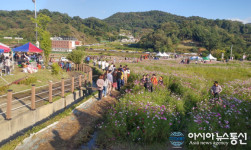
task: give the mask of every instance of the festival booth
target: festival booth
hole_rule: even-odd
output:
[[[160,51],[158,54],[155,55],[158,57],[163,57],[163,55]]]
[[[19,47],[13,49],[13,52],[19,53],[23,53],[24,56],[28,63],[22,63],[22,65],[21,65],[23,68],[23,72],[28,73],[33,73],[39,71],[37,70],[41,68],[41,66],[39,63],[38,65],[36,61],[31,61],[30,57],[29,57],[24,53],[31,54],[37,53],[35,54],[41,53],[44,51],[40,49],[31,43],[30,42],[28,43],[23,45]]]
[[[163,57],[169,58],[171,56],[169,55],[168,54],[164,52],[162,55],[163,55]]]
[[[217,61],[217,58],[213,57],[210,53],[207,57],[209,61],[210,60],[211,61],[212,60]]]
[[[7,45],[0,43],[0,49],[4,51],[1,53],[7,53],[11,52],[11,50]]]
[[[204,59],[198,56],[193,56],[188,59],[198,61],[200,60],[202,60]]]

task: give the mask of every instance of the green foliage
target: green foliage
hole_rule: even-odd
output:
[[[59,63],[53,63],[51,67],[52,67],[52,75],[57,75],[63,71],[62,68],[57,64]]]
[[[36,82],[37,80],[37,78],[35,77],[30,77],[26,78],[26,79],[19,82],[18,84],[30,85]]]
[[[49,57],[49,56],[51,52],[52,46],[51,48],[51,43],[50,36],[51,38],[50,32],[46,29],[48,28],[48,24],[51,22],[51,18],[50,17],[45,15],[41,13],[40,13],[37,18],[38,19],[33,19],[32,17],[32,19],[35,24],[36,22],[38,26],[36,30],[38,31],[38,39],[40,42],[40,48],[43,50],[45,58],[45,63],[46,67],[48,65]]]
[[[0,88],[0,92],[1,94],[5,94],[9,88],[9,86],[3,86],[1,87]]]
[[[84,56],[84,52],[80,50],[76,50],[72,51],[69,55],[68,53],[67,59],[68,59],[76,64],[81,64],[83,61]]]

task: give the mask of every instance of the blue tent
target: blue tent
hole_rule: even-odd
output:
[[[19,47],[13,49],[14,52],[28,52],[35,53],[39,53],[43,52],[43,51],[31,43],[30,42],[26,44]]]
[[[4,49],[0,49],[0,53],[4,53]]]

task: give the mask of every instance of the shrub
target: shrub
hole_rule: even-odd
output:
[[[18,83],[19,84],[29,85],[36,82],[37,80],[37,78],[35,77],[28,77],[27,79],[23,80]]]
[[[9,86],[4,86],[0,87],[0,93],[6,93],[9,88]]]
[[[72,51],[69,55],[68,53],[67,59],[68,59],[76,64],[81,64],[82,61],[83,63],[84,53],[84,52],[80,50],[76,50]]]
[[[57,75],[62,72],[62,69],[57,63],[53,63],[52,66],[52,75]]]

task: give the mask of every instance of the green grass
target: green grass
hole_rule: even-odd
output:
[[[66,72],[62,72],[62,74],[54,75],[52,75],[50,70],[44,69],[39,70],[37,73],[30,74],[21,72],[22,71],[20,68],[16,68],[14,72],[11,74],[15,74],[13,75],[3,76],[4,79],[10,83],[22,78],[27,77],[32,77],[37,79],[38,80],[34,83],[31,83],[36,85],[36,87],[42,86],[48,84],[49,81],[58,82],[62,79],[60,78],[67,78],[69,77],[67,73]],[[13,85],[9,86],[9,89],[11,89],[15,92],[26,90],[31,88],[31,85],[17,84],[11,84]],[[6,84],[1,78],[0,80],[0,87],[3,86],[7,85]]]

